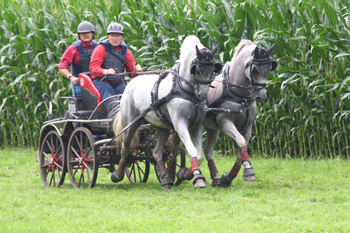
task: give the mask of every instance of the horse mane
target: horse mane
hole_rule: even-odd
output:
[[[185,38],[182,45],[180,49],[180,57],[178,61],[181,65],[180,70],[187,71],[189,74],[190,70],[190,67],[193,60],[196,56],[196,50],[195,46],[197,45],[197,46],[199,50],[205,47],[200,43],[200,41],[196,36],[192,35],[190,35]]]
[[[255,44],[251,41],[246,39],[242,39],[238,45],[238,46],[235,47],[235,52],[233,57],[231,61],[233,61],[238,55],[245,46],[249,45],[253,45]]]

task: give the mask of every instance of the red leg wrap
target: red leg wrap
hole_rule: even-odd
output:
[[[198,161],[197,158],[192,158],[191,161],[191,172],[194,173],[192,172],[196,170],[199,169]]]
[[[235,164],[229,173],[229,174],[232,178],[232,179],[236,177],[241,167],[236,165],[237,164]]]
[[[247,151],[247,148],[245,147],[240,147],[239,150],[241,156],[241,160],[242,162],[250,159],[249,158]]]
[[[176,161],[169,160],[171,161],[168,163],[168,172],[174,174],[176,173]]]
[[[191,179],[194,177],[192,170],[191,172],[191,170],[193,169],[189,168],[191,169],[188,169],[186,173],[188,177],[186,178]]]
[[[158,174],[162,177],[166,174],[167,170],[166,168],[163,160],[162,160],[158,162],[157,165],[158,170]]]
[[[218,172],[217,168],[213,159],[210,159],[208,162],[208,166],[210,171],[211,177],[214,177]]]
[[[120,160],[119,164],[118,165],[117,171],[116,172],[117,176],[124,176],[125,167],[125,163],[124,163]]]
[[[191,161],[191,167],[192,168],[188,169],[186,173],[188,177],[186,178],[192,178],[194,177],[193,173],[195,170],[199,170],[199,167],[197,158],[192,158]]]

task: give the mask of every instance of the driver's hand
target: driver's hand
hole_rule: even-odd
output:
[[[80,82],[79,78],[78,78],[74,76],[73,75],[70,79],[74,84],[75,85],[80,83]]]
[[[114,69],[110,68],[111,69],[106,69],[103,71],[103,75],[112,75],[116,73]]]
[[[142,67],[138,64],[136,65],[135,66],[135,72],[141,72],[142,71]]]

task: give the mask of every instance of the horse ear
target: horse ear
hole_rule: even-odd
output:
[[[275,44],[273,44],[266,52],[268,57],[269,55],[270,57],[270,55],[272,52],[275,46]]]
[[[196,47],[196,51],[197,57],[198,59],[203,57],[202,56],[202,55],[198,48],[197,44],[195,47]]]
[[[214,56],[216,53],[218,49],[218,45],[216,45],[211,52],[211,57],[215,57]]]
[[[277,62],[276,61],[272,61],[272,66],[270,70],[270,71],[274,71],[275,70],[277,66]]]
[[[255,47],[255,49],[253,53],[253,57],[256,58],[258,58],[259,54],[259,47]]]

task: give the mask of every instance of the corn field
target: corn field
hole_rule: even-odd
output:
[[[241,39],[250,39],[257,45],[267,48],[276,43],[273,55],[278,63],[277,70],[268,75],[268,99],[258,105],[259,111],[254,125],[253,134],[249,144],[250,153],[278,157],[331,158],[338,157],[349,158],[349,138],[346,133],[349,128],[350,105],[349,92],[350,68],[349,0],[252,0],[248,1],[238,0],[137,0],[133,1],[107,0],[90,1],[86,0],[1,0],[0,9],[0,148],[15,147],[24,147],[37,148],[40,129],[47,116],[47,112],[41,98],[43,93],[47,93],[53,101],[54,117],[62,117],[66,102],[59,97],[72,95],[68,79],[60,75],[57,68],[62,54],[67,47],[77,40],[77,25],[86,19],[95,25],[95,40],[100,41],[106,39],[106,29],[111,21],[122,23],[125,33],[124,39],[142,67],[148,69],[171,68],[179,56],[179,49],[186,35],[196,35],[206,47],[210,48],[219,43],[219,50],[215,60],[224,63],[232,59],[235,47]],[[222,134],[216,145],[216,150],[223,154],[236,152],[233,141]]]

